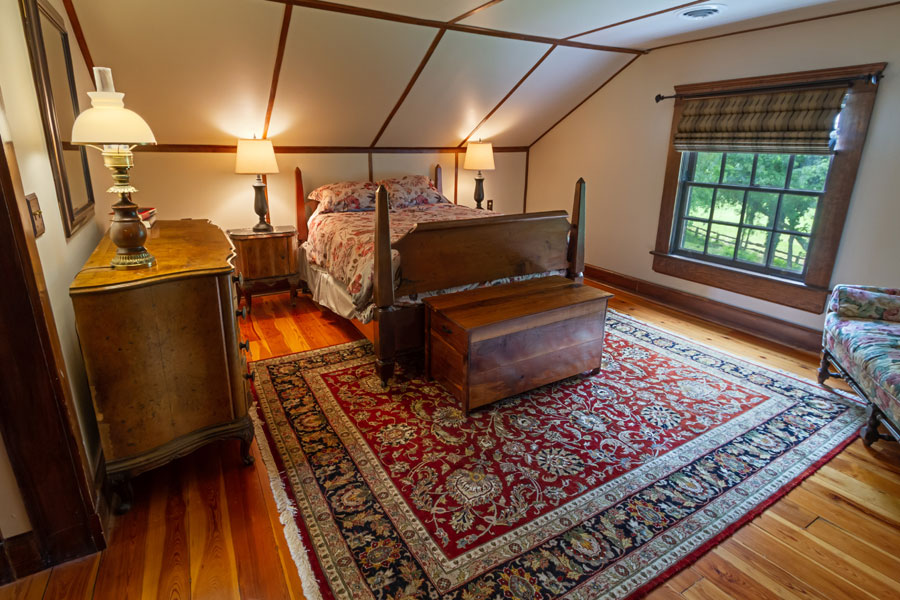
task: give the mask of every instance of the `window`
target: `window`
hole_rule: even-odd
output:
[[[677,86],[672,130],[653,265],[658,272],[817,313],[823,311],[878,84],[884,62],[834,69]],[[840,127],[834,132],[837,114]]]
[[[683,152],[674,247],[675,253],[751,271],[800,280],[805,276],[810,241],[815,232],[816,215],[821,204],[831,160],[828,155],[805,155],[696,152]]]

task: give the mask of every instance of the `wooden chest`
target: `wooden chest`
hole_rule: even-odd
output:
[[[441,383],[460,400],[465,411],[586,371],[600,369],[607,302],[612,295],[560,276],[554,276],[428,298],[423,301],[426,307],[426,366],[428,375]]]
[[[135,474],[161,465],[217,438],[241,437],[245,461],[250,461],[249,446],[253,431],[248,414],[249,397],[236,317],[236,301],[233,284],[232,247],[223,231],[206,220],[160,221],[151,229],[146,247],[157,258],[157,265],[146,269],[114,270],[108,266],[116,248],[106,235],[69,287],[108,474],[113,485],[123,484]]]

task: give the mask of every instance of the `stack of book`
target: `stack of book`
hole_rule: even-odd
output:
[[[155,223],[157,218],[156,213],[156,209],[152,207],[148,207],[144,208],[141,208],[137,211],[142,220],[142,222],[148,229],[152,227]]]

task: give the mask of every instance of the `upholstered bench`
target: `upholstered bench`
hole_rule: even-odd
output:
[[[821,384],[830,376],[839,376],[845,379],[853,389],[868,401],[866,423],[859,432],[866,445],[886,436],[878,433],[878,427],[881,423],[896,439],[900,440],[900,290],[861,286],[838,285],[834,289],[827,309],[823,337],[823,357],[818,379]],[[829,372],[829,362],[837,369],[838,373]]]

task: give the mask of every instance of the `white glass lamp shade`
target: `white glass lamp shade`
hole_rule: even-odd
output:
[[[113,145],[156,144],[156,140],[148,124],[135,112],[125,108],[123,100],[124,92],[88,92],[92,102],[92,108],[83,111],[77,118],[73,126],[71,143],[76,144]]]
[[[238,139],[235,169],[236,174],[271,174],[279,172],[272,142],[267,139]]]
[[[467,144],[463,168],[467,170],[491,170],[495,169],[492,144],[488,142],[471,142]]]

